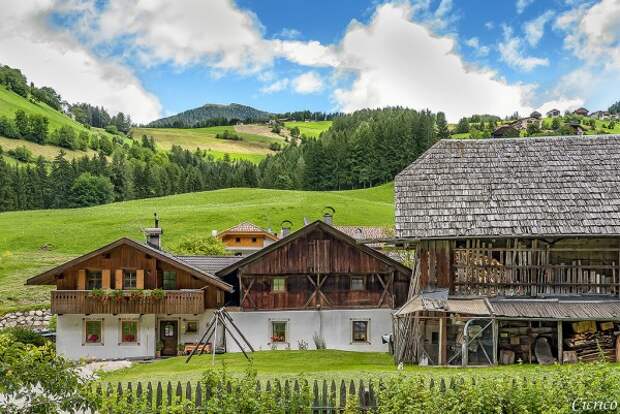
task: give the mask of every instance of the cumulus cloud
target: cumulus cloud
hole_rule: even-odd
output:
[[[468,46],[476,51],[476,55],[482,57],[486,56],[489,54],[490,50],[488,46],[484,46],[480,44],[479,39],[476,37],[471,37],[473,38],[466,39],[464,43]]]
[[[531,47],[535,47],[539,42],[542,38],[544,34],[544,28],[546,24],[553,16],[555,12],[548,10],[536,18],[529,21],[524,24],[524,30],[526,38]]]
[[[309,94],[319,92],[323,89],[323,82],[319,74],[315,72],[311,71],[303,74],[293,79],[292,82],[293,89],[298,93],[303,94]]]
[[[533,3],[534,0],[517,0],[516,3],[516,10],[518,14],[521,14],[529,5]]]
[[[452,38],[435,36],[423,25],[412,21],[412,7],[408,3],[395,4],[380,5],[368,25],[352,23],[339,46],[340,70],[352,71],[356,76],[350,87],[337,89],[333,96],[339,108],[347,112],[363,108],[399,105],[420,109],[428,108],[434,111],[444,111],[450,120],[477,113],[511,114],[515,111],[526,112],[532,110],[525,102],[531,88],[524,85],[511,85],[502,80],[492,70],[469,68],[454,51],[455,42]]]
[[[289,86],[289,80],[288,78],[284,78],[274,82],[269,85],[263,87],[259,90],[263,93],[268,94],[279,92],[285,89]]]
[[[311,66],[334,67],[338,66],[338,57],[336,52],[332,46],[326,46],[317,41],[310,41],[306,42],[296,41],[282,41],[277,39],[270,42],[269,46],[271,47],[274,55],[304,66]]]
[[[299,30],[291,28],[283,28],[274,36],[285,39],[295,39],[301,36],[301,32]]]
[[[548,66],[550,61],[546,58],[542,58],[524,55],[523,50],[522,39],[513,35],[513,32],[511,27],[504,25],[503,28],[503,41],[500,42],[498,46],[501,60],[513,68],[525,71],[530,71],[539,66]]]
[[[157,98],[145,90],[137,78],[126,68],[113,59],[100,59],[66,32],[54,30],[48,25],[48,15],[55,10],[56,3],[52,0],[21,1],[17,0],[4,0],[0,9],[0,19],[3,23],[0,27],[0,60],[5,64],[22,69],[29,79],[38,85],[52,86],[69,102],[87,102],[97,105],[102,105],[112,112],[122,111],[131,115],[135,122],[147,122],[160,116],[161,106]]]

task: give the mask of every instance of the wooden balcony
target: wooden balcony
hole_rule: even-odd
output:
[[[123,297],[112,297],[107,295],[103,297],[96,297],[92,295],[92,291],[78,290],[52,291],[51,302],[51,311],[55,314],[198,314],[205,311],[205,292],[201,290],[176,290],[166,291],[163,298],[136,295],[133,291],[125,291]]]

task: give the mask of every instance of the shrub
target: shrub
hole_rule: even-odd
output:
[[[2,333],[10,336],[15,342],[19,342],[25,345],[43,346],[49,341],[37,332],[29,328],[16,326],[18,327],[14,327],[3,329]]]
[[[219,139],[230,140],[239,141],[243,140],[242,137],[237,134],[234,133],[227,130],[226,130],[222,133],[217,133],[215,138]]]
[[[280,144],[281,143],[274,142],[269,145],[269,149],[276,152],[281,150],[282,148]]]
[[[19,161],[26,162],[31,162],[33,159],[32,153],[29,149],[24,146],[20,146],[13,149],[7,151],[7,154],[12,157]]]
[[[228,253],[225,246],[222,241],[212,236],[191,235],[185,237],[175,246],[171,249],[176,253],[182,255],[225,255]]]

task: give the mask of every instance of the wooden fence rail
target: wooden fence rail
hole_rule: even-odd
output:
[[[281,381],[277,380],[262,382],[257,380],[256,387],[257,392],[266,393],[271,393],[276,401],[283,402],[303,401],[304,397],[314,414],[334,414],[343,412],[349,399],[353,396],[357,401],[360,409],[365,412],[375,412],[377,408],[377,389],[383,385],[377,381],[349,381],[341,380],[339,385],[333,380],[315,380],[310,383],[300,380],[287,380]],[[198,408],[204,407],[215,393],[229,393],[238,394],[239,390],[232,387],[231,382],[213,389],[203,382],[173,383],[169,382],[145,383],[97,383],[95,393],[102,397],[114,398],[118,401],[124,400],[130,402],[143,399],[150,408],[165,407],[183,401],[191,401]],[[237,398],[244,398],[241,394]],[[308,390],[305,394],[303,388]]]

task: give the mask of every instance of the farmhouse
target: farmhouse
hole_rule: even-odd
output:
[[[326,223],[317,220],[248,256],[175,256],[164,251],[161,244],[162,229],[158,227],[145,229],[146,244],[123,238],[40,274],[26,281],[30,285],[55,285],[57,289],[51,292],[51,311],[57,315],[57,352],[71,359],[90,358],[100,359],[139,358],[174,355],[199,341],[216,309],[224,306],[255,349],[294,348],[320,339],[328,348],[365,351],[389,350],[381,336],[391,332],[392,312],[405,303],[411,270],[375,249],[356,243],[355,239]],[[236,344],[228,342],[220,326],[215,344],[227,351],[240,351]]]
[[[510,124],[505,124],[507,125],[502,125],[496,128],[493,132],[493,137],[496,138],[519,137],[520,134],[518,129],[514,127],[514,126]]]
[[[395,313],[395,362],[449,365],[537,362],[542,363],[596,360],[601,354],[614,361],[618,347],[614,333],[620,329],[620,173],[617,167],[620,157],[620,136],[572,136],[491,140],[441,140],[395,178],[396,240],[415,245],[416,259],[409,301]]]
[[[586,108],[582,107],[579,108],[573,111],[573,114],[577,115],[586,116],[587,116],[589,112]]]
[[[253,253],[274,242],[279,238],[268,229],[264,229],[250,222],[243,222],[232,227],[215,234],[225,244],[226,249],[237,255],[245,255]]]
[[[557,117],[561,115],[561,114],[560,110],[554,108],[548,111],[547,111],[546,115],[549,117]]]

